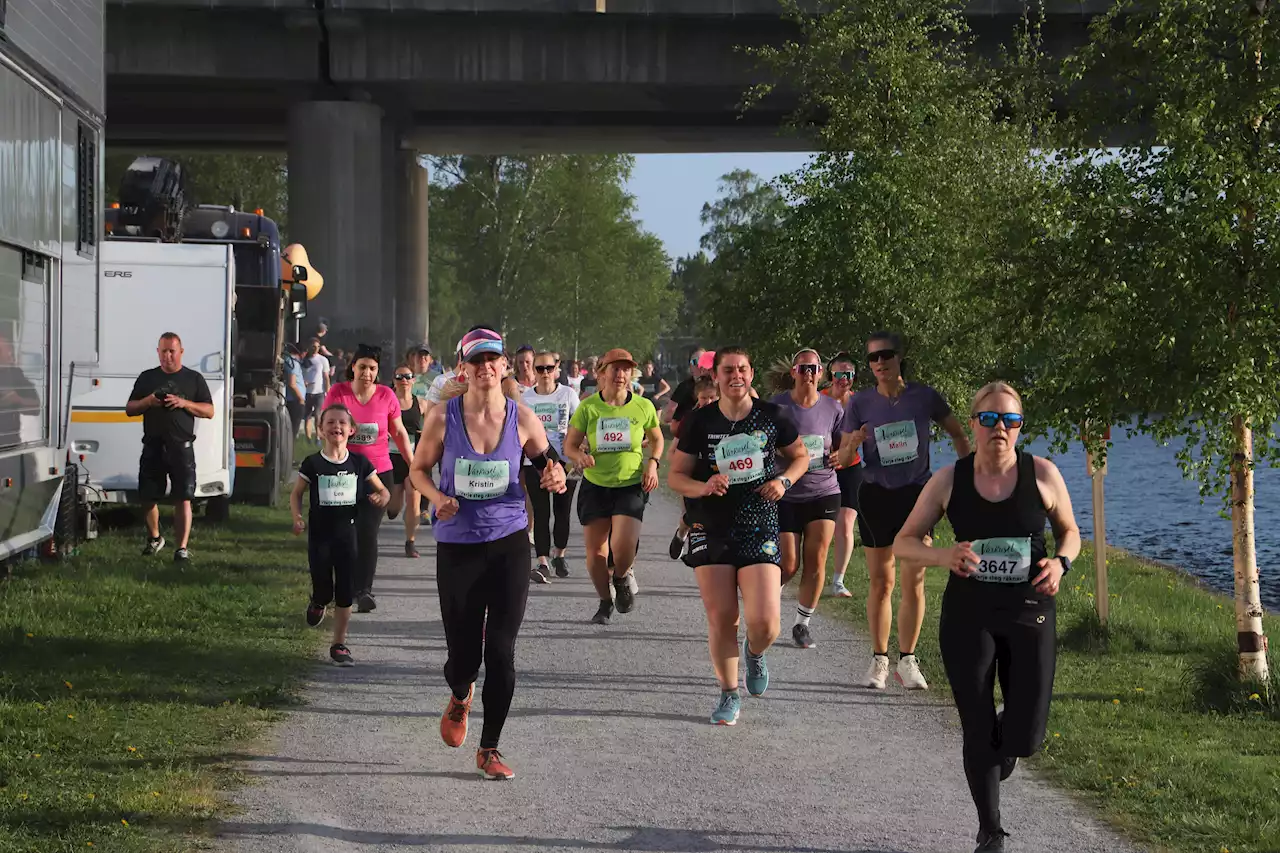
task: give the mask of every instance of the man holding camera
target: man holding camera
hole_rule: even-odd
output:
[[[176,333],[168,332],[161,336],[157,350],[161,366],[144,371],[138,376],[126,407],[127,415],[143,417],[143,446],[139,470],[139,495],[144,505],[148,541],[142,552],[144,556],[156,555],[166,543],[159,531],[158,501],[164,497],[167,486],[174,503],[174,532],[177,542],[174,561],[182,564],[189,559],[188,544],[192,518],[191,503],[196,488],[196,466],[192,443],[195,438],[195,418],[212,419],[214,412],[211,394],[205,379],[198,372],[182,366],[183,344]]]

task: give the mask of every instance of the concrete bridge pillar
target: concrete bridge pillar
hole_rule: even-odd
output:
[[[401,150],[396,153],[396,185],[394,193],[398,203],[396,214],[398,255],[396,280],[394,284],[395,300],[395,332],[398,346],[402,349],[429,340],[428,241],[429,237],[428,202],[429,173],[417,150]]]
[[[313,265],[325,275],[325,287],[309,307],[309,326],[313,328],[320,317],[328,319],[332,338],[341,347],[360,342],[379,344],[392,337],[393,292],[390,283],[395,269],[387,269],[389,235],[384,227],[385,201],[384,157],[388,156],[382,109],[371,103],[339,101],[320,101],[295,104],[289,115],[288,160],[289,219],[291,240],[305,245]]]

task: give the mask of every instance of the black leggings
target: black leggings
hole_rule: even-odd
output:
[[[343,522],[342,529],[320,532],[310,529],[308,545],[309,565],[312,581],[312,603],[321,606],[334,602],[338,608],[352,607],[353,597],[353,573],[357,560],[357,549],[354,523]]]
[[[1001,830],[999,785],[1003,759],[1033,755],[1041,747],[1046,731],[1056,663],[1056,601],[1026,588],[993,588],[993,584],[951,577],[942,604],[939,639],[944,665],[961,721],[963,736],[963,760],[965,773],[978,814],[981,831]],[[994,683],[998,675],[1005,706],[1002,718],[998,723],[994,705]]]
[[[540,487],[541,472],[532,465],[523,467],[524,486],[532,506],[535,552],[538,557],[548,557],[553,542],[556,549],[565,549],[568,545],[570,521],[576,482],[567,480],[565,493],[554,495]],[[551,529],[550,515],[554,507],[554,536]]]
[[[371,593],[378,560],[378,532],[386,510],[378,507],[367,501],[362,501],[357,510],[356,526],[357,542],[357,559],[354,578],[355,594]],[[390,480],[390,474],[379,473],[379,478],[386,486]]]
[[[482,696],[484,714],[480,747],[497,748],[515,689],[515,641],[526,610],[531,562],[525,528],[494,542],[471,544],[437,543],[437,583],[448,654],[444,669],[445,678],[456,698],[463,699],[477,678],[483,658],[486,674]]]

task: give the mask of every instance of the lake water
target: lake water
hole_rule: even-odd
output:
[[[1234,588],[1231,521],[1220,514],[1225,509],[1220,497],[1212,496],[1201,503],[1196,482],[1183,478],[1177,465],[1174,447],[1160,447],[1150,437],[1113,428],[1114,443],[1108,455],[1109,466],[1106,481],[1107,543],[1144,557],[1173,564],[1204,580],[1211,587],[1232,596]],[[1280,470],[1260,467],[1255,470],[1255,532],[1262,601],[1268,610],[1280,609]],[[1047,442],[1035,441],[1026,446],[1035,454],[1053,458],[1065,478],[1083,537],[1093,536],[1092,489],[1082,446],[1078,444],[1065,454],[1056,457],[1049,453]],[[933,443],[932,461],[935,469],[955,460],[949,439]],[[1078,564],[1074,570],[1092,572],[1092,562]]]

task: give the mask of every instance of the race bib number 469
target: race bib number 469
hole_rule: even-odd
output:
[[[992,538],[972,542],[972,548],[979,561],[977,570],[973,577],[980,581],[1007,584],[1024,583],[1029,579],[1031,564],[1031,552],[1030,537],[1018,538]]]
[[[763,479],[765,475],[763,454],[759,441],[754,436],[745,434],[725,438],[716,446],[715,454],[718,471],[726,475],[730,485],[750,483]]]

